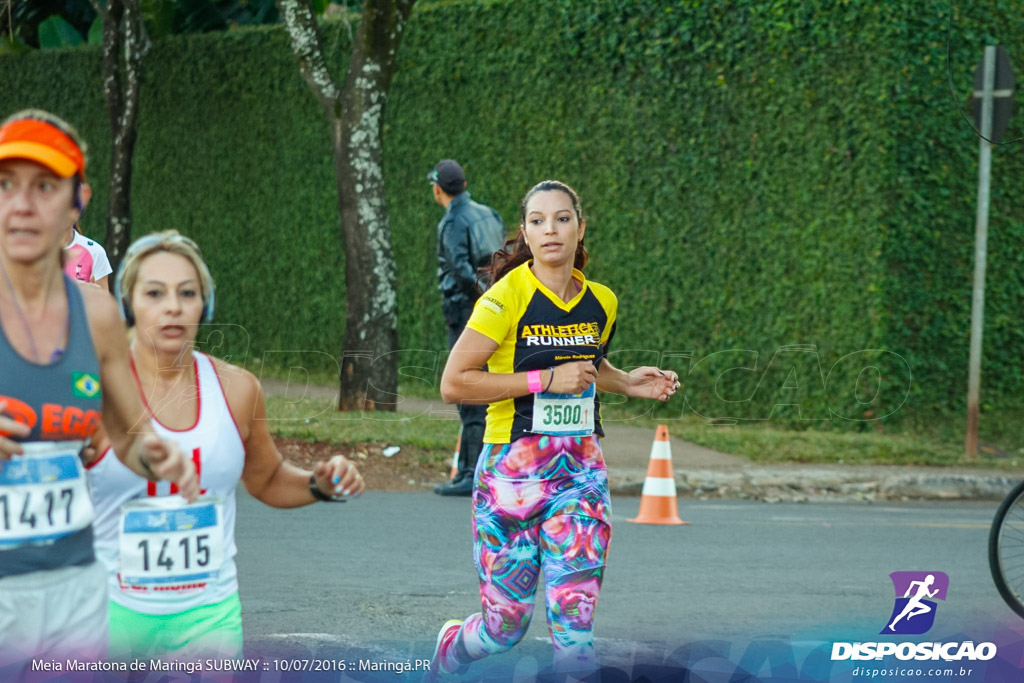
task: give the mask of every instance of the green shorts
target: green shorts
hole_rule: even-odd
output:
[[[109,606],[110,638],[110,659],[127,660],[157,658],[167,655],[177,659],[196,659],[206,657],[241,659],[243,654],[243,637],[240,602],[237,593],[224,601],[174,614],[164,615],[152,615],[136,612],[110,601]]]

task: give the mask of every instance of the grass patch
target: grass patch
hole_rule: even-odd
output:
[[[260,379],[268,378],[288,382],[302,386],[307,383],[311,385],[337,388],[339,381],[337,374],[321,369],[312,369],[304,367],[298,368],[283,368],[268,364],[256,364],[247,368]]]
[[[947,444],[905,435],[806,430],[799,431],[773,428],[769,426],[753,425],[718,426],[700,423],[686,425],[678,436],[713,449],[747,457],[753,462],[766,464],[783,463],[801,463],[818,464],[952,466],[960,465],[961,450]],[[996,466],[992,461],[984,466]]]
[[[975,462],[964,459],[965,416],[935,412],[922,412],[894,423],[833,421],[799,426],[781,420],[732,424],[713,424],[695,415],[668,414],[665,408],[654,409],[634,401],[603,406],[602,414],[606,423],[627,424],[652,430],[659,424],[666,424],[674,436],[725,453],[747,457],[753,462],[764,464],[790,463],[919,466],[947,466],[1010,469],[1024,467],[1024,437],[1020,429],[1024,411],[1014,410],[990,411],[981,416],[980,425],[979,456]]]
[[[284,381],[300,386],[306,384],[337,389],[339,384],[339,377],[336,370],[323,367],[297,367],[291,368],[268,364],[254,363],[246,367],[258,377]],[[440,370],[443,366],[443,357],[440,357],[438,368],[427,368],[404,366],[399,368],[400,381],[398,391],[399,395],[420,398],[439,398]]]
[[[666,409],[653,410],[649,402],[628,401],[605,406],[602,410],[606,423],[625,424],[653,431],[658,424],[667,424],[672,435],[720,452],[747,457],[754,463],[771,464],[781,463],[920,466],[950,466],[1007,469],[1024,468],[1024,437],[1020,429],[1024,411],[989,411],[981,417],[981,452],[977,461],[969,462],[963,458],[965,419],[961,415],[919,413],[895,423],[860,423],[828,422],[808,428],[796,428],[782,421],[715,425],[695,415],[665,415]],[[312,399],[290,400],[272,395],[268,399],[271,432],[277,436],[336,444],[375,443],[417,447],[428,453],[430,461],[443,462],[449,460],[459,432],[459,421],[423,415],[384,412],[338,413],[332,401]],[[399,394],[437,399],[437,393],[417,381],[401,386]]]
[[[341,444],[368,442],[419,447],[444,458],[450,458],[458,436],[460,424],[457,420],[399,413],[371,412],[337,412],[333,401],[312,399],[289,400],[283,397],[271,396],[267,398],[271,433],[282,437]]]

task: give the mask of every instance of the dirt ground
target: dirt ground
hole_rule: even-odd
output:
[[[316,463],[337,454],[342,454],[355,462],[364,478],[367,490],[394,491],[432,490],[435,485],[447,479],[448,463],[435,462],[436,457],[421,449],[403,446],[399,452],[390,457],[383,456],[384,443],[360,443],[344,446],[275,437],[275,443],[286,460],[306,469],[312,469]]]

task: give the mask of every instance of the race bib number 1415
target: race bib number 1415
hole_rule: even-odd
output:
[[[223,506],[219,497],[202,497],[190,505],[177,495],[135,500],[122,507],[119,544],[122,583],[131,585],[157,587],[168,589],[207,581],[215,577],[219,571],[224,558],[224,523]]]

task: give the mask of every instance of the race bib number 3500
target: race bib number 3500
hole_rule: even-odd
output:
[[[123,506],[119,534],[121,581],[126,584],[169,590],[207,581],[217,576],[223,561],[224,551],[224,519],[222,501],[217,497],[204,497],[191,504],[176,496],[135,500]]]
[[[50,543],[84,529],[92,523],[93,508],[85,482],[84,469],[78,455],[82,442],[37,442],[23,444],[25,454],[0,464],[0,549],[10,549],[25,545]]]
[[[594,433],[595,393],[595,386],[593,383],[580,394],[558,394],[546,392],[537,393],[534,397],[532,426],[531,431],[535,433],[560,436],[585,436]]]

